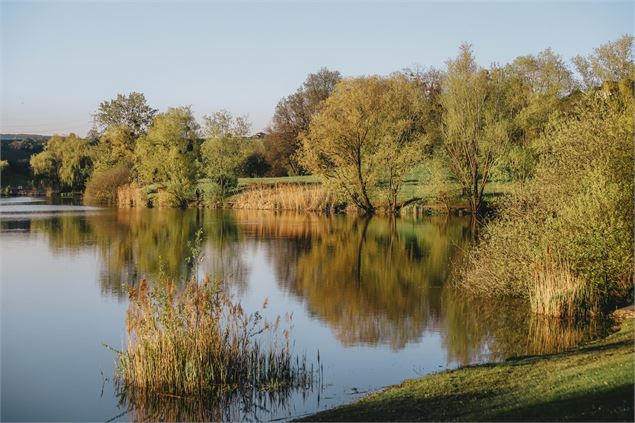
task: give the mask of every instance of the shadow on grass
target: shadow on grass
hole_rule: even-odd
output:
[[[564,399],[538,403],[532,405],[494,414],[490,414],[479,420],[503,421],[628,421],[633,422],[635,417],[633,403],[635,392],[634,384],[625,384],[616,387],[598,392],[590,392],[578,395],[573,395],[568,398]]]

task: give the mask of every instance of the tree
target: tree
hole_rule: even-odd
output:
[[[575,105],[572,111],[553,115],[539,146],[539,160],[535,177],[523,185],[502,205],[498,219],[490,221],[485,228],[486,235],[478,246],[471,251],[466,272],[459,282],[466,288],[485,295],[518,296],[529,298],[532,305],[551,304],[551,310],[538,310],[550,314],[575,315],[600,308],[610,310],[633,301],[633,229],[634,181],[633,146],[634,110],[632,85],[627,93],[614,85],[590,90]]]
[[[135,146],[136,140],[133,131],[127,126],[118,125],[109,127],[105,131],[99,138],[95,148],[96,152],[96,168],[106,169],[117,166],[121,164],[132,167],[135,159]]]
[[[98,110],[93,116],[98,135],[100,135],[112,127],[126,127],[131,131],[132,137],[135,140],[146,133],[152,122],[157,110],[149,106],[146,101],[145,97],[142,93],[132,92],[128,95],[120,94],[114,99],[100,103]]]
[[[301,87],[294,93],[280,100],[276,107],[271,127],[265,139],[267,159],[272,165],[275,174],[302,174],[303,170],[296,155],[300,145],[300,136],[309,129],[312,116],[320,109],[322,102],[328,98],[341,78],[341,74],[337,71],[331,71],[323,67],[316,73],[309,74]]]
[[[572,60],[577,70],[582,78],[582,82],[587,89],[598,86],[605,82],[631,81],[635,80],[635,67],[633,63],[633,45],[634,37],[630,35],[625,35],[615,41],[607,43],[595,49],[594,52],[585,57],[578,55]]]
[[[508,100],[507,106],[516,114],[515,122],[524,141],[537,138],[542,134],[549,120],[551,113],[562,109],[563,104],[562,99],[573,91],[575,84],[572,73],[567,67],[563,59],[549,48],[536,55],[518,56],[505,70],[509,79]]]
[[[204,118],[204,132],[206,139],[202,146],[203,167],[205,175],[211,179],[215,185],[213,192],[207,193],[213,201],[224,200],[237,185],[237,177],[241,166],[247,154],[246,136],[250,133],[250,125],[246,116],[234,116],[226,110],[222,110]]]
[[[505,124],[501,117],[503,106],[501,101],[502,93],[500,81],[502,73],[494,68],[490,73],[476,64],[470,44],[462,44],[457,59],[447,61],[447,76],[445,80],[442,101],[444,108],[444,148],[450,169],[462,188],[468,199],[471,212],[474,216],[481,210],[483,194],[493,167],[501,152],[501,146],[506,143],[508,136]]]
[[[199,171],[198,156],[198,133],[199,127],[189,107],[180,107],[176,108],[169,108],[167,112],[157,115],[147,133],[137,141],[135,151],[135,168],[138,180],[141,184],[164,183],[172,205],[184,206],[188,199],[192,198]]]
[[[86,182],[92,171],[93,155],[89,140],[81,138],[72,133],[67,136],[54,135],[49,139],[42,152],[31,157],[30,162],[34,175],[51,187],[78,191],[83,190]]]
[[[251,177],[262,177],[270,170],[271,166],[266,160],[264,153],[260,151],[255,150],[248,155],[243,161],[241,165],[241,172],[244,176]]]
[[[313,117],[308,134],[303,137],[302,160],[310,171],[322,176],[327,184],[344,195],[354,204],[369,214],[376,210],[378,197],[391,212],[397,211],[400,206],[397,201],[405,172],[421,157],[424,131],[421,125],[422,120],[423,102],[415,84],[400,75],[387,78],[373,77],[350,79],[340,82],[331,96],[327,99],[319,112]]]
[[[399,73],[410,80],[417,86],[423,101],[424,108],[422,118],[422,125],[426,133],[427,143],[430,150],[434,149],[442,144],[443,108],[441,101],[442,90],[445,77],[445,72],[431,67],[426,70],[416,67],[412,69],[405,69]]]

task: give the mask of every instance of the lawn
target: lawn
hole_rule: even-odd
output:
[[[354,403],[306,417],[308,421],[552,421],[634,421],[634,364],[633,320],[624,322],[620,331],[602,339],[565,353],[521,358],[497,364],[488,364],[461,368],[407,381],[381,392],[370,395]]]

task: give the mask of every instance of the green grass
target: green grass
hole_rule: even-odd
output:
[[[633,320],[624,323],[621,330],[604,339],[588,344],[573,351],[551,355],[527,357],[497,364],[488,364],[461,368],[407,381],[381,392],[370,395],[354,403],[306,417],[308,421],[554,421],[634,421],[634,365]]]
[[[421,199],[413,204],[416,204],[435,207],[437,201],[429,196],[427,192],[431,189],[427,185],[425,173],[421,167],[414,167],[406,176],[398,199],[401,203],[416,198]],[[321,183],[319,176],[311,175],[306,175],[302,176],[272,177],[242,178],[238,178],[238,188],[236,193],[228,197],[227,201],[231,202],[239,192],[252,185],[300,184],[317,184]],[[512,192],[514,188],[514,184],[509,182],[491,182],[486,186],[485,193],[486,200],[491,200],[498,196]],[[468,207],[467,201],[460,197],[460,190],[454,185],[455,196],[451,201],[451,206],[456,209]],[[206,178],[202,178],[198,182],[197,186],[201,191],[206,192],[211,184],[210,180]]]
[[[301,184],[320,183],[320,180],[318,176],[310,175],[306,175],[304,176],[271,177],[245,178],[239,178],[238,181],[239,187],[243,187],[248,185],[255,184],[273,185],[279,183],[297,183]]]

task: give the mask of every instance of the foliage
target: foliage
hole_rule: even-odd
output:
[[[225,109],[204,118],[204,132],[207,138],[202,146],[203,167],[205,175],[213,181],[215,185],[205,192],[207,199],[213,203],[224,201],[228,196],[232,194],[237,186],[237,176],[245,159],[248,147],[246,137],[250,130],[250,125],[246,118],[241,116],[235,117]]]
[[[84,200],[88,203],[95,204],[116,205],[118,200],[118,189],[128,183],[130,179],[130,168],[124,163],[109,168],[97,169],[93,172],[86,184],[86,188],[84,194]]]
[[[487,225],[482,243],[473,251],[462,285],[468,289],[487,295],[511,295],[529,297],[535,289],[536,279],[535,269],[552,269],[549,265],[551,251],[558,253],[557,259],[567,271],[561,277],[571,273],[582,286],[581,292],[586,300],[579,308],[581,312],[608,307],[632,299],[633,190],[633,96],[630,82],[588,92],[570,114],[561,114],[554,118],[540,144],[540,157],[535,178],[523,186],[516,195],[503,206],[500,218]],[[538,278],[560,283],[556,276]]]
[[[102,135],[105,132],[114,127],[126,127],[130,132],[134,140],[145,134],[149,128],[157,111],[147,104],[144,94],[136,92],[132,92],[127,95],[120,94],[114,99],[100,103],[98,111],[93,115],[98,135]]]
[[[462,44],[457,59],[448,61],[447,75],[444,84],[444,92],[441,100],[444,108],[444,150],[450,170],[460,185],[469,201],[471,212],[476,215],[481,209],[484,190],[496,162],[502,154],[502,146],[506,144],[509,136],[503,108],[501,82],[503,75],[499,69],[493,69],[488,72],[476,64],[470,45]]]
[[[119,164],[124,164],[130,167],[134,164],[135,158],[135,153],[134,153],[136,141],[134,134],[127,126],[111,126],[101,135],[95,148],[96,152],[96,168],[108,168],[113,167]]]
[[[308,130],[312,117],[320,109],[322,102],[330,96],[341,77],[339,72],[322,68],[317,73],[309,74],[301,87],[293,94],[280,100],[276,107],[271,128],[265,139],[267,161],[271,164],[273,176],[280,176],[285,174],[294,175],[302,174],[304,170],[301,165],[296,154],[300,146],[300,136]]]
[[[198,131],[199,127],[189,107],[180,107],[178,108],[170,108],[167,112],[157,115],[147,134],[138,140],[135,149],[135,168],[138,180],[141,184],[164,183],[166,191],[168,203],[175,206],[184,206],[188,200],[193,197],[195,184],[199,174],[198,157]]]
[[[260,151],[254,151],[247,155],[241,164],[241,169],[240,173],[245,176],[250,178],[261,177],[268,173],[271,168],[271,166],[267,161],[264,153]]]
[[[633,63],[633,45],[634,37],[631,35],[625,35],[613,42],[609,42],[597,48],[590,54],[586,57],[578,55],[573,60],[574,65],[582,78],[582,82],[587,89],[591,89],[605,82],[616,82],[624,80],[635,80],[635,67]]]
[[[69,189],[73,191],[82,191],[91,172],[93,163],[93,155],[89,141],[72,133],[68,136],[55,135],[49,139],[42,152],[31,157],[30,164],[36,177],[47,187]]]
[[[379,201],[393,213],[401,206],[397,202],[405,172],[422,157],[424,140],[421,118],[423,102],[415,84],[399,75],[388,78],[368,77],[344,80],[338,84],[333,94],[326,100],[322,109],[312,120],[309,132],[303,139],[303,163],[313,172],[322,176],[328,187],[343,195],[353,204],[361,209],[373,213]]]

